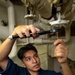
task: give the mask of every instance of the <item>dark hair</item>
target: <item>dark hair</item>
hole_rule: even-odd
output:
[[[30,50],[32,50],[36,52],[37,54],[37,49],[31,44],[30,43],[20,48],[17,54],[18,57],[21,61],[24,57],[24,53]]]

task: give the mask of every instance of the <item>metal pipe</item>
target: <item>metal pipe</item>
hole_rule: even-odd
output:
[[[7,9],[8,11],[8,20],[9,30],[9,34],[13,31],[15,24],[15,17],[14,8],[13,4],[9,1],[8,2],[9,5]],[[12,49],[10,54],[9,55],[10,58],[12,58],[16,56],[17,50],[16,42],[15,42]]]

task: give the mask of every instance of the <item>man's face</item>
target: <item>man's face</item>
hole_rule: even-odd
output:
[[[40,59],[38,55],[35,51],[31,50],[30,50],[26,52],[25,51],[23,62],[24,66],[30,71],[36,72],[37,71],[40,69]]]

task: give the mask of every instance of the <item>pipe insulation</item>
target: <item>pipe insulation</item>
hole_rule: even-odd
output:
[[[51,17],[51,13],[52,11],[51,11],[51,3],[49,2],[49,0],[22,0],[22,1],[26,7],[28,7],[31,8],[31,6],[30,5],[33,5],[38,11],[42,17],[44,17],[44,18],[50,18]],[[32,8],[33,8],[33,7]]]

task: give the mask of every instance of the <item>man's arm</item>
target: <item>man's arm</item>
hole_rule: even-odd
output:
[[[8,60],[8,56],[10,52],[15,41],[16,40],[12,40],[11,42],[11,40],[7,38],[0,46],[0,67],[4,70],[6,67]]]
[[[4,70],[5,69],[8,62],[8,56],[13,46],[13,45],[16,40],[17,39],[11,40],[8,38],[0,45],[0,67]],[[12,35],[16,35],[17,33],[19,37],[22,38],[24,37],[23,33],[24,34],[28,37],[30,37],[30,33],[29,33],[31,30],[33,37],[35,37],[35,33],[39,31],[39,29],[38,29],[32,25],[19,25],[21,26],[17,26],[13,31],[11,34]]]
[[[73,71],[70,69],[68,62],[63,63],[61,64],[63,72],[63,75],[74,75]]]
[[[61,65],[63,71],[63,75],[74,75],[74,74],[70,68],[67,60],[68,59],[68,55],[69,51],[68,50],[68,46],[66,46],[66,45],[62,39],[59,39],[55,41],[54,44],[56,46],[55,50],[54,55],[58,60],[58,61]]]

